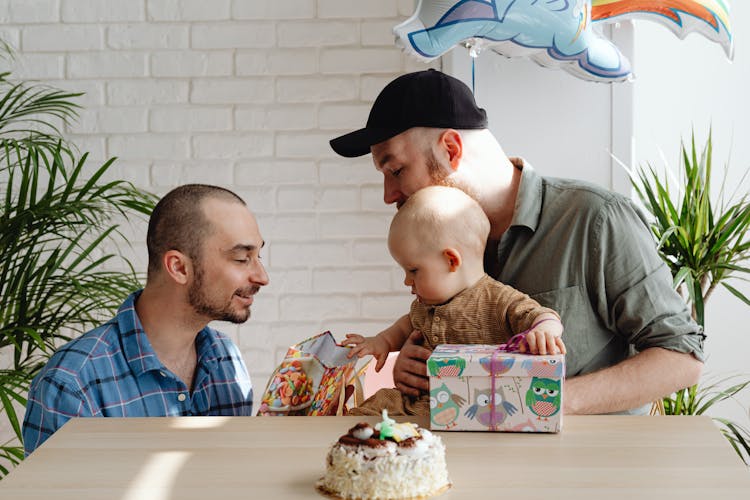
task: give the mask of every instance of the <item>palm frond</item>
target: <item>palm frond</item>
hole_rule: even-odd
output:
[[[34,124],[59,136],[61,132],[49,118],[53,117],[59,119],[66,123],[77,117],[77,111],[81,107],[71,100],[84,94],[67,92],[39,84],[29,85],[24,82],[14,83],[8,79],[9,74],[5,73],[0,79],[0,132],[4,135],[18,131],[34,130],[27,125]]]
[[[0,479],[10,471],[5,464],[15,465],[23,459],[21,427],[16,408],[25,406],[25,397],[32,379],[59,345],[101,322],[104,317],[111,316],[127,295],[139,286],[139,277],[131,264],[117,249],[126,242],[120,227],[134,217],[147,217],[153,208],[156,198],[125,181],[103,181],[115,160],[108,160],[88,175],[87,154],[78,155],[75,146],[65,143],[55,122],[67,123],[76,117],[79,106],[72,101],[78,94],[33,84],[11,82],[8,73],[0,73],[0,186],[6,191],[0,201],[0,347],[12,351],[11,367],[0,367],[0,411],[15,433],[15,438],[0,445]],[[107,269],[127,269],[122,272]]]
[[[26,327],[33,327],[48,349],[61,339],[58,330],[64,328],[80,331],[99,321],[102,311],[113,312],[127,294],[139,286],[136,273],[109,273],[101,270],[107,261],[122,260],[119,254],[100,251],[118,241],[119,224],[113,222],[114,217],[135,213],[148,214],[156,199],[122,180],[100,184],[96,182],[114,162],[109,161],[97,169],[93,177],[85,182],[78,182],[85,163],[85,157],[68,165],[58,148],[50,157],[49,152],[33,148],[21,152],[22,159],[8,178],[16,195],[6,198],[0,218],[3,233],[0,237],[0,249],[5,257],[0,264],[0,317],[6,333],[0,340],[0,345],[16,345],[16,367],[21,366],[44,348],[37,342],[23,344],[20,340],[28,338]],[[39,184],[36,177],[41,169],[46,169],[53,181],[40,196],[36,194]]]
[[[12,440],[0,447],[0,479],[10,473],[10,471],[7,467],[3,465],[3,462],[7,463],[13,466],[19,465],[24,458],[24,450],[22,446],[14,445],[16,446],[11,445]]]
[[[0,404],[0,413],[5,413],[11,427],[19,441],[22,439],[21,426],[15,409],[15,405],[19,405],[24,408],[26,404],[26,398],[22,395],[27,393],[31,382],[31,379],[26,371],[20,370],[0,370]]]

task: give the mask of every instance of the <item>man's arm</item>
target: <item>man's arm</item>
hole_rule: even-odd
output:
[[[426,362],[432,352],[423,346],[423,338],[421,332],[414,330],[410,335],[402,347],[394,365],[393,373],[393,377],[396,387],[404,394],[411,396],[417,397],[423,392],[429,391],[429,378],[427,377]]]
[[[595,295],[599,318],[609,330],[623,336],[627,343],[635,347],[638,354],[609,367],[566,381],[564,411],[571,413],[604,413],[636,408],[698,382],[703,365],[702,330],[692,319],[687,305],[672,287],[672,277],[666,265],[657,252],[647,221],[630,200],[614,197],[598,214],[588,247],[590,251],[589,269],[587,276],[589,294]]]
[[[49,377],[42,377],[41,379],[35,380],[29,392],[24,420],[22,429],[25,454],[29,455],[72,417],[83,416],[92,416],[85,403],[78,388],[71,388],[71,385],[78,387],[76,383],[71,384],[64,381]]]
[[[563,403],[564,414],[597,414],[621,411],[641,406],[683,388],[697,384],[704,364],[691,354],[672,351],[656,347],[645,350],[630,358],[610,367],[588,374],[565,380]]]

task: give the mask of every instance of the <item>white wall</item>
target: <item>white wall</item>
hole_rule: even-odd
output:
[[[509,156],[522,156],[544,175],[583,179],[627,194],[629,187],[624,170],[613,162],[611,154],[626,162],[630,160],[630,136],[632,128],[632,84],[612,85],[588,81],[576,78],[561,70],[545,68],[524,57],[509,59],[486,49],[474,60],[475,96],[479,105],[485,108],[488,114],[490,128]],[[444,57],[446,70],[461,79],[468,85],[472,86],[472,61],[467,50],[458,47]],[[632,44],[632,28],[630,24],[609,34],[619,39],[622,52],[629,55]]]
[[[19,51],[12,68],[17,77],[31,78],[74,91],[86,91],[80,120],[66,130],[82,151],[91,151],[90,164],[117,155],[116,174],[158,194],[186,182],[207,182],[231,188],[243,196],[256,213],[267,245],[264,257],[272,282],[257,296],[251,320],[242,326],[219,325],[237,340],[259,394],[288,345],[330,328],[338,338],[351,331],[375,334],[409,309],[410,295],[402,283],[401,273],[388,254],[385,237],[393,209],[382,202],[382,180],[368,157],[350,161],[334,155],[327,140],[364,125],[372,101],[385,84],[399,74],[427,67],[410,59],[394,46],[391,28],[413,13],[414,0],[33,0],[0,0],[0,35]],[[145,271],[145,223],[131,230],[136,264]]]

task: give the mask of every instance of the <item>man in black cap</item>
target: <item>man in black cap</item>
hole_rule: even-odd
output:
[[[460,188],[479,202],[492,224],[485,257],[485,270],[493,277],[530,295],[543,305],[559,312],[565,326],[567,377],[563,401],[565,413],[646,412],[650,401],[698,382],[704,359],[702,330],[691,318],[685,303],[671,287],[671,275],[657,253],[644,216],[628,198],[581,181],[542,177],[520,158],[508,158],[487,127],[487,118],[464,83],[439,71],[429,70],[403,75],[387,85],[377,97],[364,128],[329,141],[333,149],[344,157],[356,157],[371,153],[376,168],[384,175],[384,202],[401,206],[409,196],[424,186],[439,184]],[[400,391],[414,396],[429,389],[425,366],[429,351],[420,345],[422,333],[416,332],[402,349],[394,369],[394,379]]]

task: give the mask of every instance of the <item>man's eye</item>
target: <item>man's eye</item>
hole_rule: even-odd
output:
[[[235,259],[235,262],[242,263],[244,264],[245,263],[249,262],[249,259]]]
[[[415,268],[416,269],[410,269],[408,272],[412,274],[417,274],[415,273],[419,270]]]
[[[403,169],[401,168],[392,171],[392,176],[395,177],[399,177],[399,176]]]

